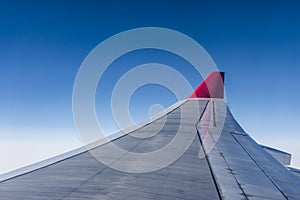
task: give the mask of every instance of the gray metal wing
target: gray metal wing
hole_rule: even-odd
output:
[[[41,200],[50,200],[109,199],[177,199],[194,200],[205,199],[209,200],[220,199],[227,199],[231,200],[240,199],[291,199],[295,200],[300,199],[300,179],[294,175],[263,149],[240,127],[229,110],[225,101],[221,97],[224,93],[215,93],[219,98],[210,95],[207,99],[199,89],[193,93],[193,97],[179,103],[167,110],[167,113],[154,120],[144,123],[142,127],[132,131],[128,134],[120,133],[113,135],[110,142],[97,145],[88,151],[83,148],[68,153],[1,176],[0,185],[0,200],[13,200],[17,199],[28,200],[36,199]],[[152,171],[135,173],[127,172],[145,167],[155,167],[168,159],[167,154],[149,164],[141,163],[139,159],[130,156],[130,152],[141,154],[156,151],[170,145],[179,134],[180,143],[171,148],[171,153],[184,149],[181,155],[167,166]],[[125,153],[115,156],[109,151],[108,144],[113,144],[124,150]],[[108,160],[115,166],[120,166],[127,170],[120,171],[100,162],[103,157]],[[201,90],[214,89],[221,92],[219,83],[212,87],[201,84]]]

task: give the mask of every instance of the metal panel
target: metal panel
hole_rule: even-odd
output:
[[[270,155],[266,152],[246,134],[234,119],[229,110],[228,110],[225,121],[224,128],[221,134],[216,141],[215,131],[209,131],[205,138],[207,140],[203,144],[204,149],[207,149],[207,145],[216,144],[208,155],[208,159],[211,166],[223,199],[300,199],[300,182],[282,165]],[[201,120],[198,129],[201,133]],[[218,104],[221,103],[217,101],[214,103]],[[210,112],[208,108],[205,112]],[[213,129],[213,127],[209,127],[209,129]],[[217,121],[218,117],[215,118]]]
[[[198,153],[201,146],[198,138],[196,136],[191,145],[185,153],[177,161],[165,168],[154,172],[138,174],[133,174],[119,171],[109,168],[98,161],[87,152],[75,156],[0,183],[0,192],[1,200],[10,199],[66,199],[70,200],[81,199],[183,199],[191,200],[196,199],[219,199],[218,194],[206,159],[199,159]],[[167,145],[174,136],[178,127],[180,120],[180,114],[184,113],[188,116],[188,120],[184,122],[184,134],[191,135],[196,135],[196,124],[205,108],[207,101],[189,101],[180,107],[169,113],[165,119],[159,117],[155,122],[145,125],[141,128],[134,131],[130,134],[112,141],[120,147],[135,152],[146,152],[161,148],[163,145]],[[167,120],[159,132],[149,138],[143,138],[154,130],[162,125],[164,120]],[[101,146],[92,150],[94,154],[101,150]],[[199,104],[200,110],[194,110],[195,103]],[[137,135],[143,135],[142,138],[133,137]]]

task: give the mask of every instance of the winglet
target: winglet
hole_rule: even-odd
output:
[[[208,76],[197,88],[189,97],[190,98],[218,98],[223,99],[224,97],[224,72],[212,72],[212,73],[208,75]]]

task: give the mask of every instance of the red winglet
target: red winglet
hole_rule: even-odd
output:
[[[224,72],[212,72],[198,87],[189,97],[190,98],[218,98],[223,99],[224,97]]]

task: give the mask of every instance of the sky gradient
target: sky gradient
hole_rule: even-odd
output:
[[[68,143],[67,148],[80,145],[72,117],[72,90],[76,74],[81,64],[90,51],[102,41],[115,34],[133,28],[153,26],[173,29],[192,37],[204,47],[213,59],[220,70],[226,72],[226,96],[230,109],[242,126],[257,142],[284,150],[293,154],[293,164],[300,168],[300,133],[299,129],[300,111],[300,78],[300,22],[299,3],[295,1],[264,1],[175,1],[127,1],[102,1],[0,1],[0,8],[0,119],[0,134],[1,142],[12,144],[5,147],[7,153],[13,155],[22,150],[20,142],[27,143],[35,152],[33,142],[39,143],[46,142]],[[143,90],[157,92],[157,96],[145,96],[142,89],[135,94],[130,108],[137,121],[148,116],[148,110],[151,105],[157,103],[167,106],[177,100],[166,89],[153,86]],[[140,63],[134,57],[142,58],[144,63],[149,56],[176,68],[176,64],[188,65],[171,54],[150,50],[146,52],[135,52],[128,56],[126,61],[117,60],[124,63],[130,60],[129,64]],[[197,76],[191,70],[184,72],[194,88],[203,80]],[[41,159],[54,154],[51,150],[35,159]],[[106,94],[97,94],[98,103]],[[62,152],[61,148],[57,148],[56,153]],[[116,70],[107,73],[115,74]]]

